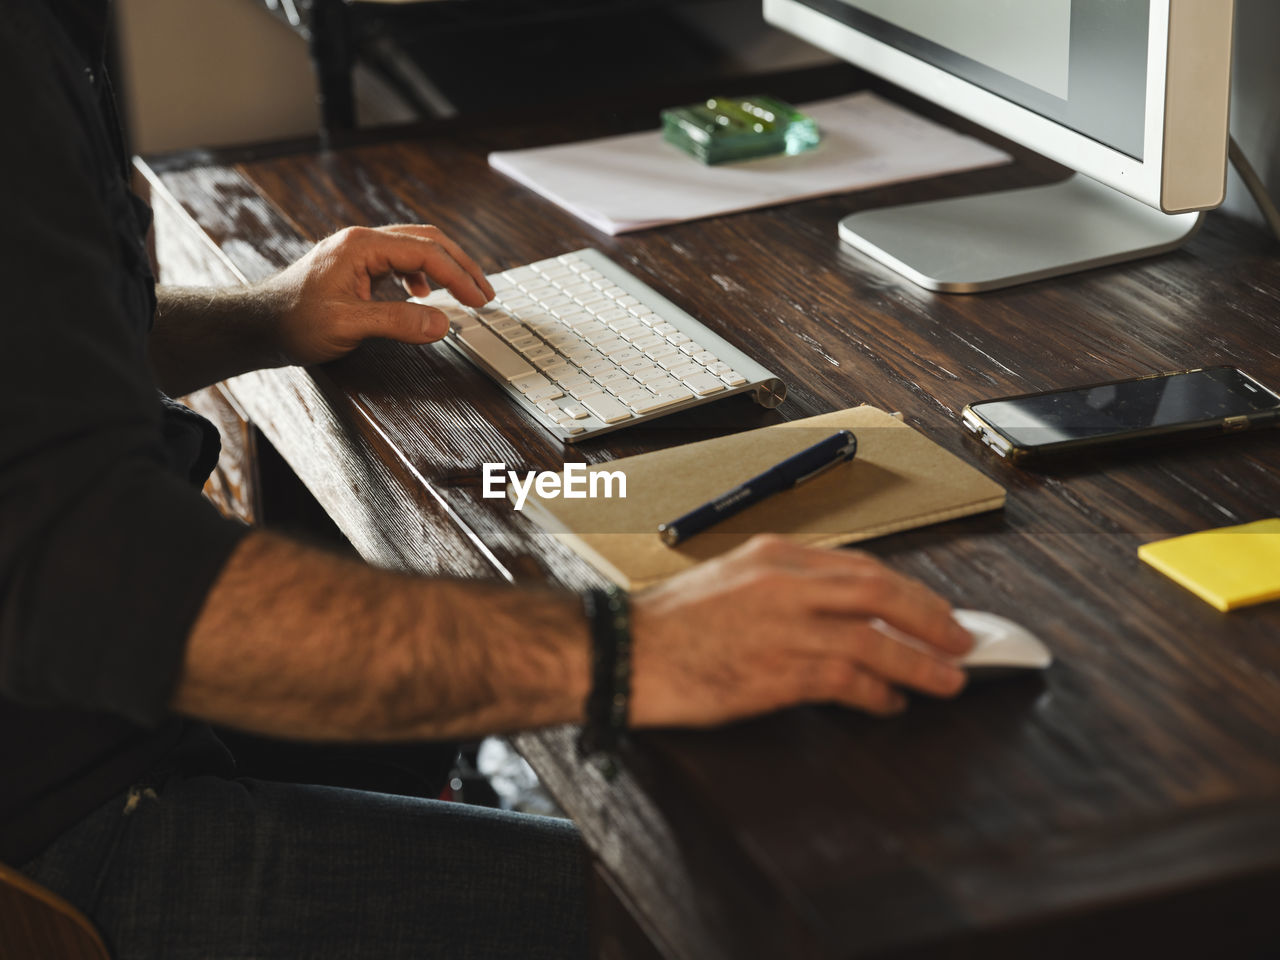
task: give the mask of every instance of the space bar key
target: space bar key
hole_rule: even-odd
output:
[[[495,335],[481,327],[470,327],[457,332],[456,337],[508,382],[517,377],[534,372],[534,368],[519,355],[513,351]]]

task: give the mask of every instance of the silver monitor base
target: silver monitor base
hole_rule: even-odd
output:
[[[1165,214],[1079,173],[1064,181],[1046,186],[892,207],[851,214],[838,225],[841,239],[929,290],[957,293],[981,292],[1171,251],[1187,240],[1199,226],[1203,213]]]

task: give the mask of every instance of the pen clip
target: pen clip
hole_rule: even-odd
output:
[[[843,463],[849,462],[849,457],[840,457],[797,479],[794,484],[798,485],[804,483],[826,472]]]
[[[857,446],[856,438],[850,434],[849,441],[841,448],[837,452],[831,461],[796,479],[795,486],[812,479],[843,463],[851,461],[856,454]]]

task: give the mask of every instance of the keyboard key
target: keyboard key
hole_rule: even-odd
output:
[[[580,404],[572,404],[563,407],[564,412],[573,419],[582,419],[589,416],[588,410]]]
[[[700,373],[689,377],[682,382],[698,396],[706,396],[724,390],[725,386],[720,379],[709,373]]]
[[[529,374],[517,377],[511,380],[511,386],[515,387],[521,394],[527,394],[530,390],[534,390],[542,387],[549,386],[549,382],[543,377],[535,373]]]
[[[582,398],[582,404],[592,413],[607,424],[613,424],[630,418],[632,414],[630,410],[619,401],[607,394],[602,393],[593,396]]]
[[[726,373],[720,375],[723,380],[731,386],[738,386],[747,382],[747,378],[736,371],[731,370]]]
[[[525,395],[531,402],[538,403],[545,400],[553,400],[564,396],[564,393],[557,387],[548,383],[546,387],[537,387],[529,390]]]
[[[612,359],[634,378],[638,379],[640,374],[657,369],[657,366],[643,356],[638,355],[633,359],[623,359],[619,356]]]
[[[580,343],[580,339],[573,333],[569,331],[558,331],[550,333],[546,337],[546,341],[559,348],[568,347]]]
[[[615,363],[623,365],[636,361],[644,361],[643,353],[628,346],[616,353],[610,355],[610,357]]]
[[[607,324],[613,323],[623,319],[630,318],[630,313],[625,310],[617,308],[603,310],[595,315],[600,322]]]
[[[667,341],[673,345],[678,346],[690,342],[691,338],[679,331],[666,336]]]
[[[612,338],[596,344],[596,349],[604,355],[612,358],[616,355],[624,352],[637,353],[639,351],[634,351],[627,342],[616,336]]]
[[[708,372],[721,376],[731,371],[730,365],[722,362],[715,362],[707,365]]]
[[[511,331],[509,337],[505,337],[513,348],[521,352],[541,342],[538,338],[529,333],[526,328],[521,331]]]
[[[716,363],[718,359],[715,354],[705,350],[698,353],[693,354],[693,359],[700,364],[707,365]]]
[[[470,311],[460,307],[445,306],[436,308],[445,314],[453,331],[458,332],[467,328],[480,326],[481,321],[476,318]]]
[[[680,381],[669,376],[664,376],[645,381],[645,386],[653,392],[658,393],[678,392],[681,386]]]
[[[651,395],[646,399],[639,400],[632,404],[632,408],[637,415],[644,415],[683,402],[688,396],[687,392],[685,395],[668,394],[662,395]]]
[[[580,365],[590,360],[598,358],[600,355],[589,345],[579,341],[577,344],[562,348],[564,355]]]
[[[660,368],[654,365],[649,368],[640,370],[633,374],[636,380],[647,386],[656,381],[661,381],[666,379],[666,373]]]
[[[509,382],[520,376],[533,373],[533,367],[488,330],[477,325],[458,332],[455,336],[479,357],[502,378]]]
[[[678,328],[668,322],[661,322],[652,327],[654,333],[666,338],[669,334],[679,333]]]
[[[644,325],[639,323],[632,318],[625,322],[621,321],[610,325],[618,335],[625,339],[632,340],[640,336],[645,335],[647,329]],[[626,334],[631,334],[630,338]]]
[[[595,381],[603,386],[609,386],[615,383],[624,383],[633,386],[635,382],[630,375],[620,369],[616,368],[594,377]]]
[[[678,378],[683,381],[692,376],[697,375],[707,375],[701,366],[691,361],[689,361],[679,366],[673,367],[669,370],[670,375]]]
[[[589,375],[597,378],[602,374],[612,370],[618,369],[614,363],[606,358],[601,357],[599,360],[589,360],[580,364],[581,368]]]
[[[640,404],[654,398],[653,394],[645,388],[637,386],[632,382],[626,389],[619,389],[616,393],[617,398],[623,403],[634,409]]]
[[[506,279],[513,283],[518,284],[524,281],[532,278],[538,275],[538,271],[533,266],[522,266],[506,271],[503,275]]]

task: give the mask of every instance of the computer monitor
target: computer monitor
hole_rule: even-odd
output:
[[[1203,211],[1221,204],[1225,192],[1234,0],[764,0],[765,20],[1079,172],[1065,181],[1050,186],[862,212],[841,221],[841,238],[930,289],[961,293],[987,290],[1175,249],[1196,230]]]

